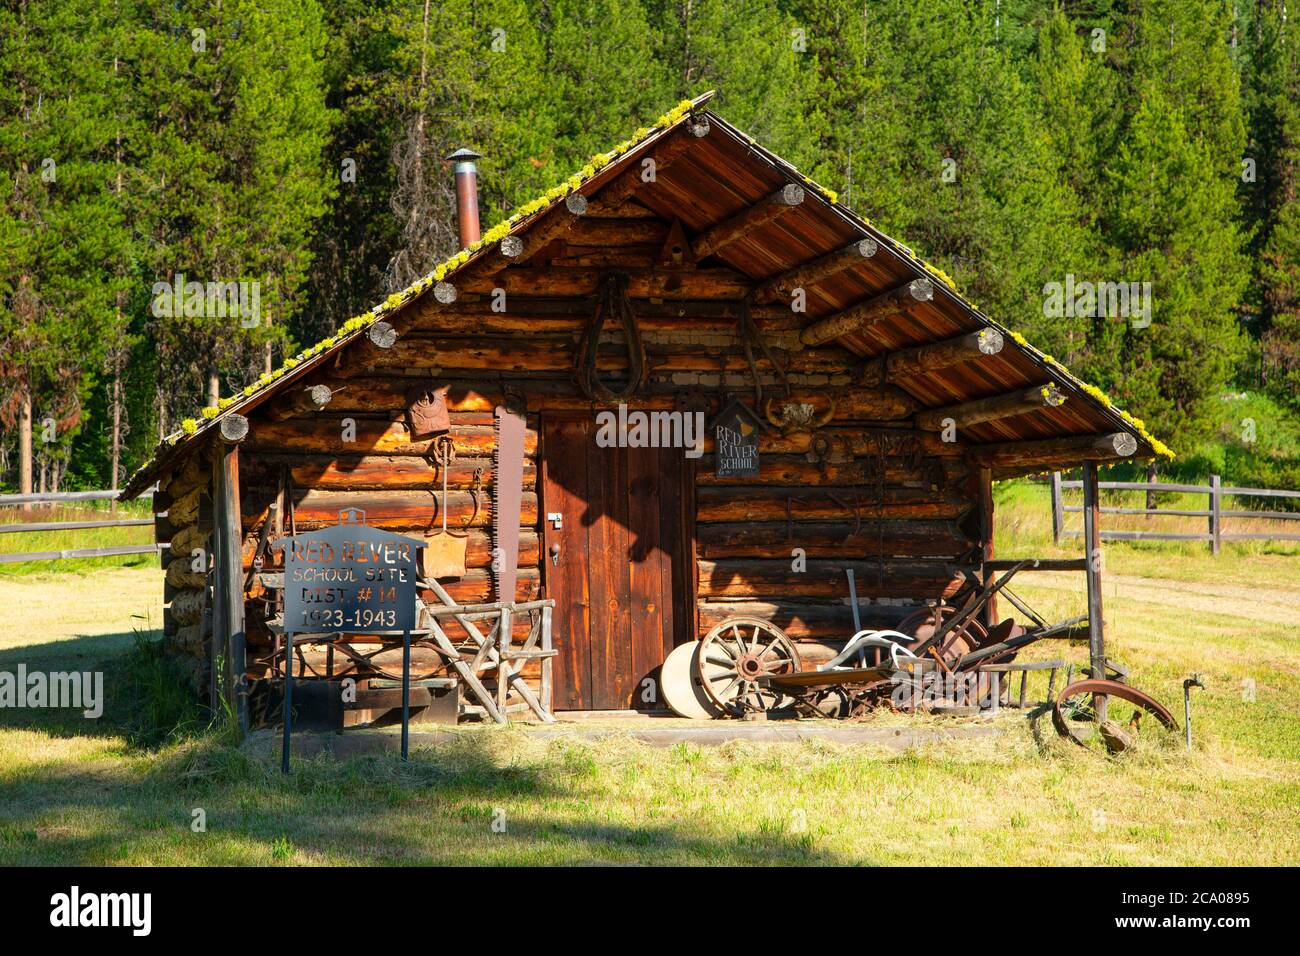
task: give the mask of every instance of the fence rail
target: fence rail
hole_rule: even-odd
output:
[[[6,553],[0,553],[0,564],[42,561],[52,561],[81,558],[123,556],[137,554],[161,554],[167,545],[149,544]],[[106,520],[88,520],[0,523],[0,534],[11,534],[127,527],[153,526],[155,522],[153,518],[117,518]],[[63,504],[117,499],[119,492],[111,490],[93,491],[0,495],[0,507],[40,504]],[[152,495],[152,490],[143,495]]]
[[[1300,542],[1300,533],[1264,532],[1228,533],[1223,530],[1224,518],[1247,518],[1287,521],[1300,519],[1300,512],[1242,510],[1223,507],[1224,499],[1238,496],[1300,499],[1300,491],[1222,486],[1219,475],[1210,475],[1210,485],[1133,482],[1098,482],[1100,490],[1186,493],[1207,495],[1207,509],[1166,508],[1100,507],[1101,514],[1200,517],[1207,519],[1207,530],[1203,533],[1123,530],[1101,530],[1102,540],[1162,540],[1207,542],[1213,555],[1220,553],[1222,542],[1256,540]],[[1082,530],[1065,531],[1064,522],[1066,513],[1081,513],[1084,507],[1063,505],[1062,491],[1066,489],[1082,489],[1082,481],[1063,481],[1058,471],[1051,476],[1052,517],[1054,539],[1059,544],[1062,537],[1082,535]]]

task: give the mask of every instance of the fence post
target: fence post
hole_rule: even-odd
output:
[[[1053,471],[1051,477],[1051,488],[1052,520],[1054,543],[1059,546],[1063,533],[1063,526],[1064,516],[1062,504],[1061,475],[1059,471]]]
[[[1210,503],[1209,530],[1211,555],[1219,555],[1221,547],[1222,524],[1221,513],[1221,479],[1219,475],[1213,473],[1210,477],[1210,489],[1209,493]]]

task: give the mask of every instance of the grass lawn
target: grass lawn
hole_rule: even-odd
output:
[[[187,730],[162,743],[148,735],[144,709],[155,706],[165,674],[137,664],[124,671],[139,630],[158,625],[161,582],[156,568],[0,576],[0,667],[92,668],[107,661],[108,710],[99,722],[56,711],[0,710],[0,864],[134,864],[607,863],[686,864],[1294,864],[1300,862],[1300,645],[1292,622],[1300,611],[1300,558],[1262,548],[1230,549],[1217,560],[1194,548],[1115,545],[1107,550],[1106,610],[1110,656],[1131,667],[1131,680],[1182,716],[1181,679],[1202,672],[1208,689],[1194,692],[1195,751],[1187,755],[1176,737],[1145,738],[1135,751],[1107,760],[1056,739],[1049,720],[1004,713],[1001,738],[933,745],[901,754],[822,743],[652,747],[629,740],[539,740],[523,728],[466,728],[453,746],[416,752],[406,767],[393,757],[304,761],[284,780],[275,762],[233,747],[222,734]],[[1042,520],[1041,489],[1010,486],[1001,501],[999,555],[1056,554]],[[1015,590],[1051,620],[1083,612],[1081,576],[1025,574]],[[1086,649],[1045,642],[1024,655],[1084,662]],[[944,719],[885,716],[881,722],[944,723]],[[190,826],[198,810],[206,816],[206,833]]]

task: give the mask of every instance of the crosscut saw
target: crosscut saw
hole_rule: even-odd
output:
[[[497,602],[513,603],[516,599],[526,426],[524,416],[504,406],[497,406],[494,413],[495,443],[493,462],[494,472],[491,485],[493,501],[493,567]]]

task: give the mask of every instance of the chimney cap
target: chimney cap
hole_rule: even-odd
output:
[[[450,161],[473,162],[483,156],[472,149],[465,147],[461,147],[445,157],[445,161]]]

